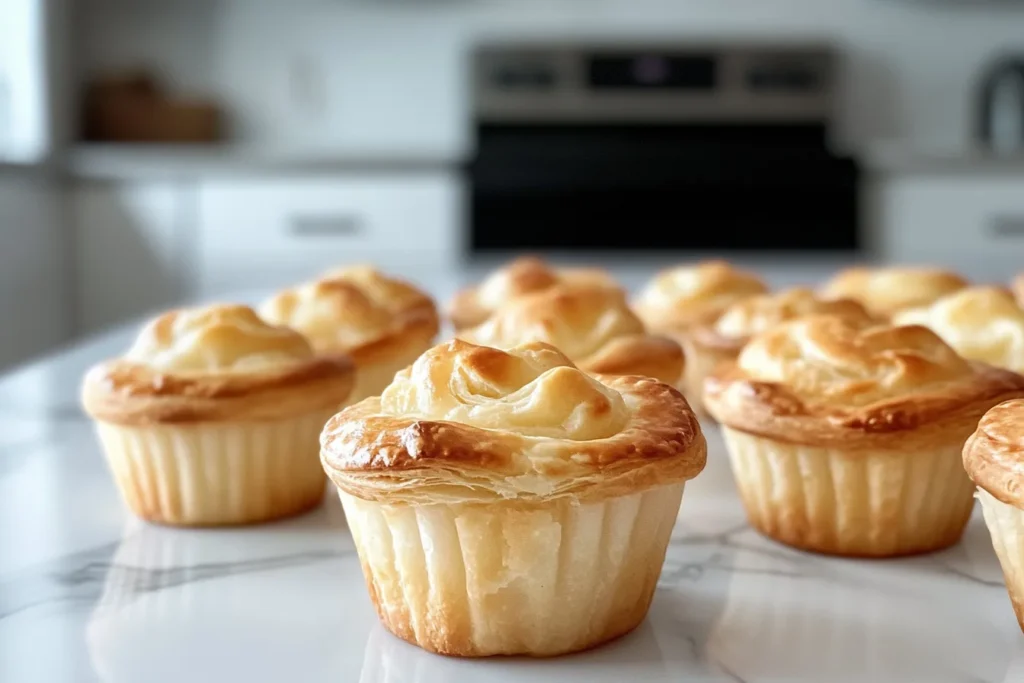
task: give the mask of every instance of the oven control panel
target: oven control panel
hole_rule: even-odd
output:
[[[760,120],[830,118],[832,111],[832,95],[836,60],[834,49],[827,45],[809,44],[778,45],[764,44],[683,45],[512,44],[480,47],[473,56],[475,109],[478,117],[519,118],[550,117],[657,120],[729,119]]]

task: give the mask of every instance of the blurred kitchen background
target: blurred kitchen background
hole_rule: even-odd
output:
[[[462,275],[521,251],[656,264],[718,254],[757,263],[933,262],[994,281],[1024,269],[1024,2],[919,0],[0,0],[0,367],[11,365],[80,337],[179,302],[267,290],[311,277],[328,266],[365,261],[417,280]]]

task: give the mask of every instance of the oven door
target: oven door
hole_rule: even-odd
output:
[[[478,129],[478,155],[469,167],[471,191],[471,227],[468,250],[473,253],[531,250],[645,252],[672,250],[718,251],[857,252],[862,246],[858,216],[858,168],[852,160],[828,153],[822,125],[671,125],[488,125]]]

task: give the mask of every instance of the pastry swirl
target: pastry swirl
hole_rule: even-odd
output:
[[[581,285],[619,289],[618,285],[607,273],[595,268],[554,268],[537,257],[527,256],[515,259],[489,276],[477,286],[461,290],[453,298],[448,307],[448,314],[457,330],[481,324],[492,314],[507,303],[523,295],[543,291],[561,284]]]
[[[900,312],[892,319],[898,324],[921,324],[933,330],[960,354],[966,358],[1024,373],[1024,310],[1006,289],[987,286],[965,288],[938,300],[929,306]]]
[[[945,295],[966,287],[968,282],[954,273],[936,268],[903,266],[880,268],[854,267],[841,271],[821,288],[821,294],[828,298],[848,298],[861,302],[872,315],[887,318],[904,309],[926,305]]]
[[[725,261],[715,260],[668,269],[660,272],[646,285],[634,302],[634,308],[649,329],[660,331],[684,328],[699,323],[708,322],[730,305],[747,297],[767,292],[767,287],[762,280],[753,274],[733,267]]]
[[[304,334],[318,351],[345,352],[360,366],[377,362],[401,352],[407,346],[429,344],[439,331],[439,318],[434,304],[430,297],[407,282],[387,276],[369,266],[354,266],[329,272],[321,279],[279,293],[261,305],[260,313],[268,321],[293,328]]]
[[[83,386],[83,403],[92,417],[112,423],[137,424],[205,421],[226,419],[253,420],[284,417],[339,403],[351,391],[353,370],[350,360],[344,356],[317,355],[307,340],[298,332],[266,323],[249,307],[240,305],[214,305],[201,308],[176,310],[163,314],[147,324],[125,356],[97,365],[87,373]]]
[[[964,467],[974,483],[1002,502],[1020,508],[1024,508],[1024,400],[1017,399],[1004,402],[992,408],[981,419],[974,434],[967,440],[963,452]]]
[[[866,325],[872,319],[863,306],[850,299],[824,299],[808,288],[798,287],[774,293],[759,294],[745,298],[729,306],[711,324],[694,327],[693,334],[696,343],[726,352],[738,353],[750,338],[783,322],[812,315],[834,315],[849,318]]]
[[[681,482],[696,476],[705,465],[706,447],[698,423],[681,395],[671,386],[640,376],[593,377],[576,368],[568,358],[549,344],[531,343],[504,351],[455,340],[430,350],[400,373],[380,397],[371,397],[342,411],[328,422],[321,436],[322,461],[328,474],[341,489],[361,499],[391,502],[425,503],[499,500],[504,499],[535,500],[566,496],[585,499],[622,495],[658,485]]]
[[[481,325],[461,331],[459,337],[473,343],[503,349],[531,342],[543,342],[556,347],[583,370],[605,374],[633,374],[649,376],[673,385],[679,381],[683,368],[683,351],[677,343],[666,338],[648,335],[641,320],[628,308],[624,292],[606,287],[560,285],[541,292],[523,296],[505,306]]]
[[[729,427],[781,441],[820,446],[840,446],[851,449],[886,446],[886,439],[894,432],[913,430],[921,438],[928,437],[928,427],[943,425],[934,435],[948,435],[950,421],[972,422],[996,402],[1024,393],[1024,376],[963,359],[933,332],[921,326],[868,326],[835,316],[812,316],[781,324],[753,338],[740,354],[736,363],[715,374],[706,381],[705,401],[714,416]]]

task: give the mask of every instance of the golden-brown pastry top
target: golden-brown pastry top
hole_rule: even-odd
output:
[[[661,271],[642,290],[634,302],[634,308],[648,327],[653,330],[673,330],[709,322],[729,306],[748,297],[764,293],[769,289],[756,274],[735,268],[725,261],[713,260],[690,265],[681,266]]]
[[[579,367],[590,372],[609,374],[636,374],[648,376],[672,384],[679,382],[683,368],[683,353],[678,343],[662,337],[647,335],[642,321],[629,309],[624,292],[614,288],[563,284],[537,293],[521,296],[500,309],[482,324],[459,332],[459,337],[475,344],[505,349],[532,342],[542,342],[555,346]]]
[[[811,445],[841,445],[848,448],[885,446],[892,433],[932,428],[938,436],[979,418],[982,413],[998,401],[1024,394],[1024,376],[963,359],[933,332],[922,326],[867,325],[837,316],[811,316],[784,323],[754,337],[740,353],[738,359],[709,378],[705,387],[705,402],[715,419],[733,428],[785,441]]]
[[[991,285],[965,288],[939,299],[929,306],[905,310],[895,315],[892,320],[900,325],[919,324],[932,329],[960,354],[966,358],[1024,373],[1024,310],[1006,289]]]
[[[594,268],[554,268],[540,258],[527,256],[515,259],[491,274],[479,285],[459,291],[450,303],[448,309],[449,316],[456,330],[477,325],[485,321],[489,316],[507,303],[523,295],[542,291],[561,284],[578,285],[621,289],[614,279],[604,271]]]
[[[852,299],[826,299],[804,286],[772,293],[768,293],[747,297],[729,306],[710,325],[698,326],[693,330],[695,341],[702,345],[731,350],[738,352],[752,336],[763,332],[783,322],[812,315],[834,315],[851,319],[859,323],[869,324],[873,319],[863,306]]]
[[[383,394],[350,406],[330,420],[321,436],[322,458],[326,471],[340,488],[360,498],[387,502],[428,503],[501,499],[538,500],[561,496],[583,498],[615,496],[693,478],[705,464],[706,446],[697,421],[682,395],[668,385],[640,376],[592,376],[576,368],[567,357],[550,345],[536,342],[504,351],[454,340],[425,352],[411,367],[399,372]]]
[[[954,273],[937,268],[927,267],[897,266],[879,268],[857,267],[841,271],[821,288],[821,295],[830,298],[848,298],[861,302],[872,315],[888,318],[900,310],[927,305],[945,295],[966,287],[968,282]]]
[[[205,307],[170,311],[147,323],[125,356],[97,365],[88,372],[83,383],[83,402],[87,411],[95,418],[114,423],[133,424],[239,419],[272,419],[341,403],[352,388],[352,363],[347,357],[318,355],[303,335],[289,328],[268,324],[246,305],[213,305]]]
[[[429,344],[439,331],[439,318],[434,303],[428,295],[405,281],[387,276],[369,266],[354,266],[329,272],[323,278],[278,293],[261,306],[260,313],[266,320],[298,330],[310,340],[316,350],[323,352],[342,352],[351,356],[357,365],[369,364],[402,352],[407,346]]]
[[[1016,399],[1001,403],[990,410],[982,417],[975,432],[966,442],[963,452],[964,465],[968,474],[975,483],[1000,501],[1024,509],[1024,400]]]

